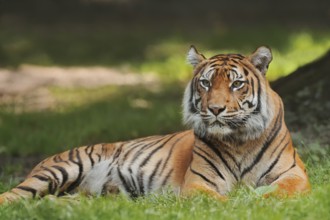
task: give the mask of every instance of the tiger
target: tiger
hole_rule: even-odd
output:
[[[220,54],[207,58],[191,45],[187,55],[187,60],[192,66],[192,77],[185,89],[182,105],[183,109],[183,120],[189,129],[172,134],[151,136],[122,142],[100,144],[78,147],[50,157],[39,163],[30,173],[24,181],[12,189],[0,195],[0,204],[13,202],[22,199],[40,198],[49,194],[58,196],[80,192],[92,195],[124,194],[131,198],[157,193],[169,188],[179,196],[191,195],[197,192],[203,192],[224,201],[235,187],[242,183],[250,187],[274,186],[274,190],[268,194],[278,196],[290,196],[309,192],[311,188],[305,166],[293,145],[291,137],[284,120],[284,112],[282,100],[271,88],[266,78],[268,67],[273,58],[270,47],[261,46],[248,56],[237,54]]]

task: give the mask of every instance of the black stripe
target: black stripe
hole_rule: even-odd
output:
[[[253,113],[256,114],[258,114],[261,110],[261,104],[260,100],[261,90],[260,80],[257,73],[256,74],[254,70],[250,70],[252,69],[247,65],[245,63],[241,63],[242,65],[252,72],[255,78],[257,78],[258,85],[257,83],[258,89],[258,97],[257,106]]]
[[[210,154],[202,148],[196,145],[195,144],[195,148],[199,150],[204,153],[204,154],[210,158],[214,159],[213,158],[213,155]]]
[[[216,184],[210,180],[202,174],[194,170],[190,167],[191,172],[196,175],[200,177],[205,181],[215,187],[216,187]]]
[[[282,138],[274,149],[270,155],[270,158],[272,158],[272,157],[278,148],[280,146],[281,146],[287,136],[288,132],[288,130],[286,130],[286,131]]]
[[[39,180],[45,182],[47,182],[51,179],[48,177],[39,175],[35,174],[37,175],[33,175],[32,178],[35,178]]]
[[[196,114],[198,111],[193,101],[194,93],[194,86],[197,80],[195,77],[191,82],[190,89],[189,107],[189,112],[193,114]]]
[[[221,179],[225,180],[224,176],[222,174],[217,167],[216,167],[214,163],[212,162],[207,158],[201,154],[199,153],[195,150],[192,151],[199,156],[207,162],[217,174]]]
[[[242,171],[241,176],[242,179],[247,173],[251,171],[256,164],[260,161],[265,152],[269,147],[272,143],[273,141],[280,131],[282,127],[282,110],[280,106],[279,114],[277,116],[276,120],[272,129],[270,133],[270,138],[267,139],[263,145],[261,149],[252,163]]]
[[[228,157],[233,160],[233,161],[239,170],[240,170],[240,168],[241,164],[238,162],[237,161],[233,155],[228,151],[224,149],[223,148],[223,152],[226,154],[227,154]]]
[[[174,147],[176,143],[174,144],[173,144],[167,156],[167,157],[164,162],[160,171],[160,175],[159,173],[160,177],[163,173],[167,165],[169,160],[172,155]]]
[[[201,97],[197,98],[195,100],[195,110],[197,105],[198,107],[198,105],[201,101]]]
[[[54,194],[56,190],[56,188],[53,184],[53,179],[52,181],[51,177],[47,176],[43,176],[36,174],[37,175],[33,175],[32,178],[35,178],[43,182],[47,182],[48,184],[48,191],[50,194]]]
[[[149,178],[148,185],[148,187],[147,187],[150,192],[152,189],[153,182],[156,174],[158,171],[160,167],[160,165],[162,161],[163,160],[159,160],[156,165],[156,166],[153,171]]]
[[[92,145],[88,146],[85,150],[86,154],[90,160],[91,164],[91,167],[93,167],[95,163],[94,158],[93,160],[93,155],[92,155],[94,151],[95,145]]]
[[[249,75],[249,71],[245,68],[243,67],[244,74],[247,76]]]
[[[163,180],[161,185],[162,187],[166,185],[167,185],[167,183],[170,177],[171,177],[171,173],[172,174],[174,169],[172,168],[168,173]]]
[[[135,160],[136,160],[136,159],[139,155],[143,154],[145,149],[149,147],[157,144],[169,136],[167,135],[163,135],[165,136],[161,136],[157,139],[151,142],[147,143],[142,143],[135,146],[127,151],[126,152],[123,157],[123,161],[127,161],[127,157],[129,156],[130,152],[134,150],[135,148],[140,147],[141,147],[138,152],[137,151],[133,157],[132,155],[132,159]]]
[[[60,180],[54,171],[50,169],[47,167],[41,166],[41,168],[42,168],[50,173],[53,177],[54,180],[55,178],[56,182],[56,188],[59,183],[60,185]]]
[[[114,154],[113,159],[117,159],[120,155],[122,151],[123,142],[119,147],[118,145],[116,152]]]
[[[229,165],[227,161],[224,158],[222,154],[218,149],[217,147],[213,146],[214,145],[205,139],[201,140],[206,144],[206,146],[210,148],[220,159],[223,163],[227,169],[234,177],[237,182],[238,180],[238,176],[236,174]]]
[[[254,100],[255,94],[255,89],[254,80],[255,79],[251,78],[251,82],[252,92],[252,100]]]
[[[120,179],[121,183],[122,181],[123,187],[124,187],[126,192],[129,193],[130,197],[135,198],[137,197],[137,195],[135,191],[133,190],[132,189],[129,184],[128,184],[126,180],[122,174],[119,168],[119,166],[117,169],[118,175]]]
[[[143,143],[137,142],[139,143],[135,143],[131,145],[129,149],[128,148],[123,156],[123,161],[126,161],[127,158],[132,151],[138,147],[142,147],[141,146],[143,147],[148,144],[141,142]]]
[[[53,161],[56,163],[63,161],[59,155],[55,155],[53,158]]]
[[[150,153],[149,154],[144,160],[141,164],[140,167],[141,168],[143,168],[145,166],[152,156],[153,155],[161,148],[171,140],[178,135],[183,134],[181,133],[175,133],[177,134],[172,134],[174,135],[167,140],[161,145],[157,148],[155,149]],[[174,146],[187,135],[189,134],[187,133],[183,135],[176,140],[175,141],[172,145],[171,150],[170,150],[165,162],[163,166],[164,169],[168,161],[170,156],[171,156]]]
[[[142,162],[139,166],[140,168],[140,169],[144,167],[153,155],[162,148],[171,140],[179,134],[175,134],[169,138],[163,143],[159,146],[151,151],[148,155]]]
[[[32,193],[33,197],[34,198],[35,198],[37,191],[36,189],[26,186],[19,186],[15,187],[15,188],[25,191]]]
[[[110,168],[107,174],[107,178],[108,177],[111,175],[113,168],[114,167],[110,167],[112,165],[112,164],[109,166]]]
[[[255,76],[257,79],[258,85],[257,83],[258,88],[258,92],[256,93],[258,93],[258,97],[257,106],[255,110],[254,109],[254,114],[258,114],[261,110],[261,100],[260,102],[261,96],[261,86],[259,77],[255,75]]]
[[[132,183],[134,189],[138,189],[138,185],[135,180],[134,177],[133,172],[131,168],[128,169],[130,174],[131,179],[131,183]]]
[[[144,173],[143,171],[140,171],[138,177],[139,191],[141,195],[144,195],[145,194],[144,185],[143,179]]]
[[[98,160],[99,163],[101,160],[101,154],[97,153],[95,155],[97,156]]]
[[[53,181],[49,181],[48,186],[48,190],[49,194],[53,194],[51,195],[55,194],[57,189],[56,184],[55,185]]]
[[[167,143],[175,134],[169,134],[171,135],[167,135],[158,140],[147,144],[141,148],[130,158],[132,158],[130,162],[129,163],[129,167],[131,167],[133,163],[139,159],[140,157],[145,155],[147,150],[150,148],[157,146],[157,144],[158,144],[165,139],[168,139],[163,142]],[[163,144],[159,145],[161,146],[165,145]],[[142,164],[138,165],[141,166],[141,165]]]
[[[214,68],[220,64],[217,63],[213,63],[213,64],[208,67],[210,68]]]
[[[69,192],[75,189],[80,183],[82,179],[81,176],[82,178],[83,171],[83,167],[81,159],[79,150],[77,148],[75,149],[74,149],[76,153],[76,157],[74,157],[78,160],[76,162],[73,158],[73,151],[72,149],[69,153],[69,160],[73,163],[77,165],[79,170],[77,171],[79,172],[77,177],[74,182],[71,183],[67,190]]]
[[[231,60],[231,61],[237,64],[239,64],[239,62],[234,59]]]
[[[246,100],[241,104],[243,105],[248,104],[248,108],[250,108],[254,107],[253,103],[247,100]]]
[[[229,54],[230,57],[237,59],[241,59],[245,58],[243,55],[239,54]]]
[[[62,182],[60,186],[60,187],[64,187],[62,186],[67,182],[69,174],[68,173],[64,168],[60,166],[55,165],[53,166],[52,167],[58,170],[62,175]]]
[[[274,178],[273,182],[274,182],[279,179],[282,175],[294,168],[296,165],[296,161],[294,160],[293,164],[286,170],[281,173],[275,178]],[[294,150],[294,156],[296,152]]]
[[[68,161],[64,161],[59,153],[58,155],[57,155],[53,157],[53,161],[56,163],[60,163],[63,162],[69,165]]]
[[[257,182],[257,186],[263,177],[264,177],[272,171],[272,170],[278,162],[283,152],[288,145],[289,143],[288,141],[281,150],[274,161],[271,164],[268,168],[260,177]]]
[[[194,87],[193,87],[195,82],[197,81],[194,79],[190,82],[190,92],[189,103],[192,103],[193,97]]]
[[[146,141],[150,139],[157,139],[157,140],[161,137],[163,136],[147,136],[149,137],[142,138],[135,140],[130,141],[125,143],[126,144],[125,146],[126,152],[123,156],[123,160],[126,160],[127,156],[129,155],[131,151],[140,146],[145,144],[145,140]]]

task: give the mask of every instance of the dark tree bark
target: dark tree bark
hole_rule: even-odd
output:
[[[311,139],[316,140],[323,144],[330,145],[330,62],[330,49],[324,56],[317,60],[299,68],[291,74],[285,77],[279,79],[272,83],[272,87],[282,98],[284,103],[286,120],[289,128],[293,131],[297,131],[302,132],[302,135],[307,139]]]

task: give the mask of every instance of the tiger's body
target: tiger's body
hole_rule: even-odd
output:
[[[270,50],[265,47],[261,47],[248,57],[236,54],[218,55],[207,59],[192,46],[188,54],[188,60],[194,67],[194,76],[186,88],[183,102],[184,120],[193,129],[168,135],[147,137],[125,142],[87,146],[73,149],[51,157],[38,164],[21,184],[11,190],[0,195],[0,203],[15,201],[21,198],[30,198],[52,194],[60,195],[77,191],[82,191],[89,194],[102,194],[123,192],[131,197],[135,197],[158,191],[166,187],[170,187],[179,194],[188,194],[195,191],[203,191],[222,199],[237,183],[243,183],[255,187],[267,185],[274,185],[278,186],[274,194],[279,195],[291,195],[296,193],[305,192],[310,189],[308,178],[304,166],[292,144],[290,135],[284,121],[283,105],[281,99],[270,87],[265,77],[268,66],[272,58]]]

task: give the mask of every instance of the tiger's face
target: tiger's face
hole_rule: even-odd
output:
[[[183,104],[184,110],[184,119],[187,124],[193,127],[196,134],[201,137],[211,137],[225,141],[237,141],[241,142],[254,139],[260,136],[267,126],[267,124],[272,116],[271,105],[267,100],[267,90],[270,89],[265,78],[265,74],[272,57],[270,50],[265,47],[260,47],[251,55],[247,57],[237,54],[217,55],[207,59],[192,46],[188,54],[188,60],[194,67],[194,76],[186,88]]]

